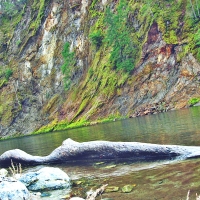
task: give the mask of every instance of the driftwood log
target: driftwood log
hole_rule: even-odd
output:
[[[119,142],[99,141],[95,141],[79,143],[70,139],[68,139],[63,142],[61,146],[55,149],[52,153],[47,156],[33,156],[21,150],[17,149],[7,151],[0,156],[0,166],[10,166],[11,160],[16,163],[26,164],[31,165],[57,163],[64,163],[77,161],[86,162],[84,163],[109,160],[115,160],[122,161],[126,160],[137,161],[159,160],[176,159],[186,159],[191,158],[200,157],[200,147],[190,146],[168,145],[150,144],[146,143],[130,142]]]

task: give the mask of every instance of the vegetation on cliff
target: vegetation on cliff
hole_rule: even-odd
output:
[[[153,97],[158,96],[154,102],[166,101],[157,94],[161,83],[155,81],[153,92],[150,88],[148,94],[141,94],[131,99],[137,92],[144,90],[138,86],[142,83],[151,84],[147,81],[153,74],[157,74],[156,70],[162,66],[166,66],[165,72],[172,71],[182,65],[182,61],[191,54],[196,59],[197,65],[200,61],[200,2],[195,0],[158,1],[132,0],[106,1],[102,2],[98,0],[92,1],[83,6],[78,0],[66,3],[59,1],[40,0],[28,1],[23,0],[19,1],[2,1],[0,5],[2,9],[0,17],[0,68],[0,118],[2,126],[10,126],[15,120],[23,109],[23,105],[31,105],[36,101],[33,97],[37,95],[37,110],[41,117],[42,123],[34,128],[41,132],[63,129],[76,126],[89,124],[91,121],[98,122],[104,119],[112,119],[132,116],[136,108],[151,102]],[[188,102],[192,98],[198,98],[198,73],[193,70],[184,69],[179,72],[181,76],[196,80],[193,91],[197,91],[184,97],[184,102]],[[44,89],[47,83],[52,84],[57,84],[52,92],[50,88]],[[60,71],[63,75],[63,80],[61,84],[56,81],[57,77],[61,76]],[[176,97],[171,104],[175,105],[182,100]],[[155,44],[160,40],[163,46],[160,50]],[[146,53],[146,49],[152,44],[152,51]],[[7,93],[9,86],[13,89],[13,93]],[[49,56],[40,55],[42,51],[49,54]],[[40,78],[44,78],[45,83],[39,83]],[[168,76],[175,76],[177,72],[174,72]],[[128,109],[124,109],[123,104],[127,104]],[[26,70],[22,67],[22,63],[25,63]],[[59,17],[60,21],[56,21],[55,16]],[[60,69],[56,69],[55,65],[59,65]],[[47,38],[43,40],[45,33]],[[127,102],[133,101],[133,105]],[[51,46],[56,47],[53,51]],[[61,93],[60,84],[63,89]],[[60,88],[58,93],[56,87]],[[142,99],[142,95],[147,99]],[[84,6],[87,8],[84,12]],[[151,58],[157,56],[159,58]],[[166,86],[170,88],[166,82]]]

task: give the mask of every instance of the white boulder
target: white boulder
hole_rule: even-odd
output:
[[[70,187],[70,179],[68,175],[65,172],[58,168],[49,167],[45,167],[36,172],[30,172],[25,174],[21,176],[19,180],[24,184],[26,185],[29,190],[35,191],[48,190],[52,190],[68,188]]]

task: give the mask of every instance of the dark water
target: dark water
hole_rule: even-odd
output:
[[[28,153],[35,155],[47,155],[57,147],[61,145],[63,140],[70,138],[74,140],[79,142],[97,140],[120,141],[131,141],[152,143],[165,144],[190,145],[200,146],[200,107],[193,107],[189,109],[184,109],[177,111],[172,111],[155,115],[151,115],[147,116],[123,120],[102,124],[59,132],[55,132],[46,134],[37,135],[0,141],[0,154],[8,150],[17,148],[25,151]]]

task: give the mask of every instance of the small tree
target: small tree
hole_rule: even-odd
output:
[[[128,26],[127,20],[129,11],[130,8],[127,5],[127,1],[125,0],[120,0],[117,8],[116,13],[114,13],[109,9],[106,10],[106,15],[105,22],[108,28],[105,40],[109,46],[112,46],[111,57],[110,55],[110,60],[114,67],[118,69],[122,69],[128,72],[129,72],[134,68],[136,59],[136,45],[134,45],[134,41],[131,38],[131,32]]]

